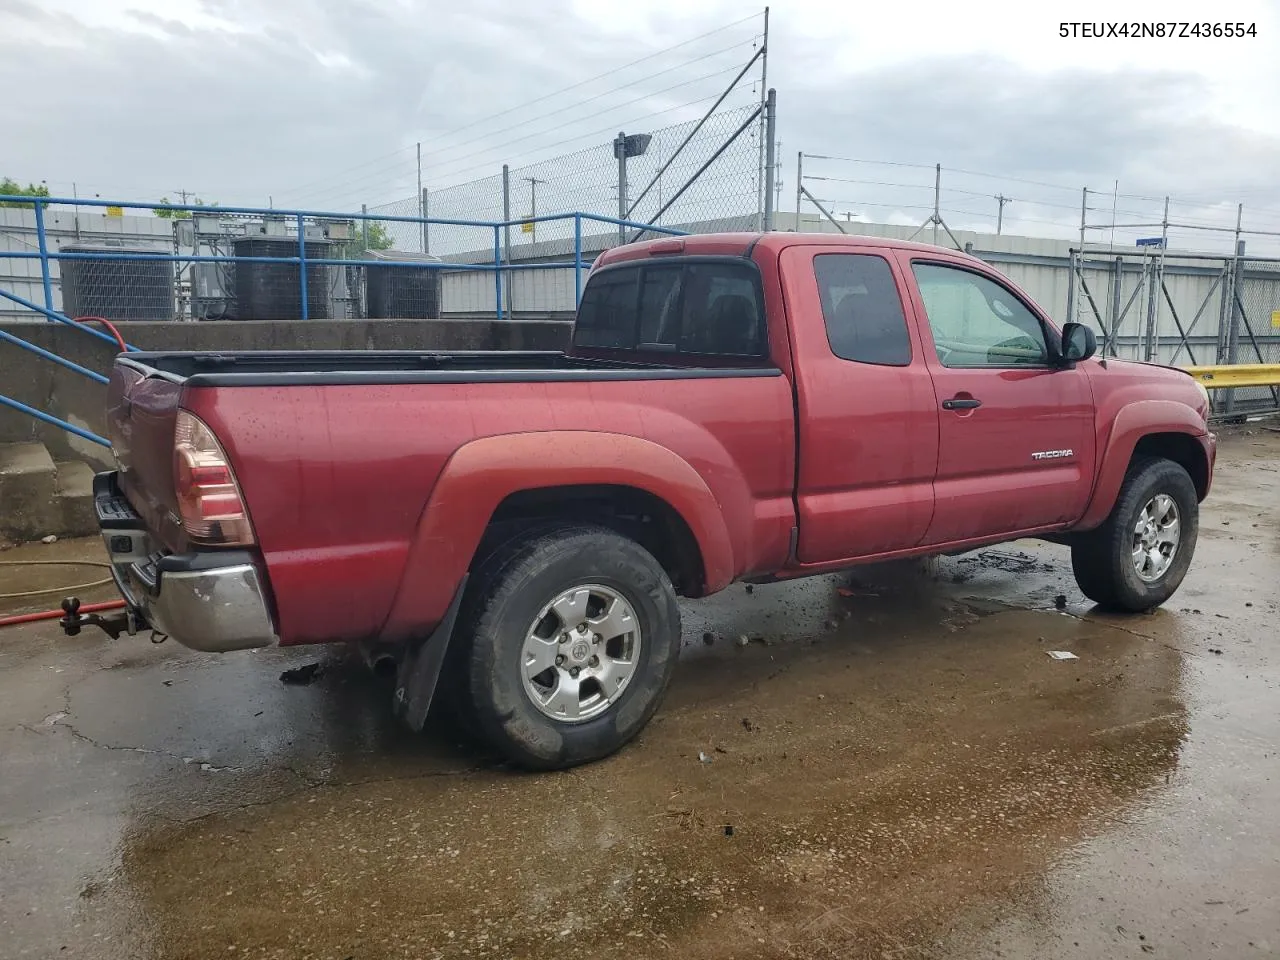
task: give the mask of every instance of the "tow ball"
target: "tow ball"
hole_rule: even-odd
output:
[[[61,607],[64,615],[58,620],[66,636],[78,636],[83,626],[97,626],[112,639],[118,639],[123,632],[132,635],[147,627],[147,623],[129,608],[105,616],[95,613],[80,613],[81,602],[78,597],[67,597],[62,600]]]

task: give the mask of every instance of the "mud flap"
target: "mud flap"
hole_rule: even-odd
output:
[[[395,691],[393,699],[393,711],[406,722],[411,729],[418,733],[422,730],[431,704],[454,626],[470,574],[465,574],[444,617],[434,631],[424,640],[413,643],[398,665]]]

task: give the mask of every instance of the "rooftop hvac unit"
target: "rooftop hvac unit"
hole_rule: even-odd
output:
[[[138,259],[115,259],[116,255],[158,254],[168,252],[154,249],[134,249],[103,245],[70,245],[60,248],[63,253],[92,254],[110,254],[114,256],[59,260],[62,285],[62,304],[64,313],[71,318],[90,316],[102,317],[112,321],[169,321],[175,317],[175,290],[173,262],[164,260]]]
[[[302,318],[300,279],[300,264],[287,262],[239,262],[235,264],[236,319],[253,320],[297,320]],[[299,248],[298,240],[258,236],[238,238],[233,241],[235,257],[254,257],[289,258],[298,256]],[[330,319],[331,313],[330,268],[323,265],[307,265],[307,279],[308,317],[312,319]],[[330,244],[326,241],[306,241],[305,253],[308,258],[324,259],[330,257]]]
[[[367,251],[366,259],[388,261],[403,265],[366,265],[366,291],[367,317],[379,319],[438,319],[440,315],[441,287],[441,270],[416,264],[441,263],[439,258],[426,254],[395,251]]]

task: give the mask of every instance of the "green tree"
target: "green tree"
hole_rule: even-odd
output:
[[[48,187],[42,184],[38,186],[30,183],[24,188],[18,182],[8,177],[2,177],[0,181],[0,195],[9,195],[39,197],[46,197],[51,196]],[[0,206],[7,207],[28,207],[34,205],[13,201],[0,202]]]
[[[157,208],[152,211],[155,216],[164,219],[189,219],[193,216],[191,210],[176,210]],[[214,207],[218,206],[218,202],[207,203],[198,197],[192,197],[192,205],[200,207],[210,206]],[[171,204],[175,202],[166,196],[160,198],[159,202],[163,204]]]
[[[365,259],[368,251],[385,250],[393,247],[394,242],[386,228],[383,224],[377,221],[353,221],[353,239],[346,244],[346,258],[351,259]]]

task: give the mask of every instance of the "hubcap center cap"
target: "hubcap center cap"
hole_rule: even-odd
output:
[[[569,652],[571,660],[575,663],[584,663],[589,659],[591,646],[584,640],[578,640],[572,644]]]

